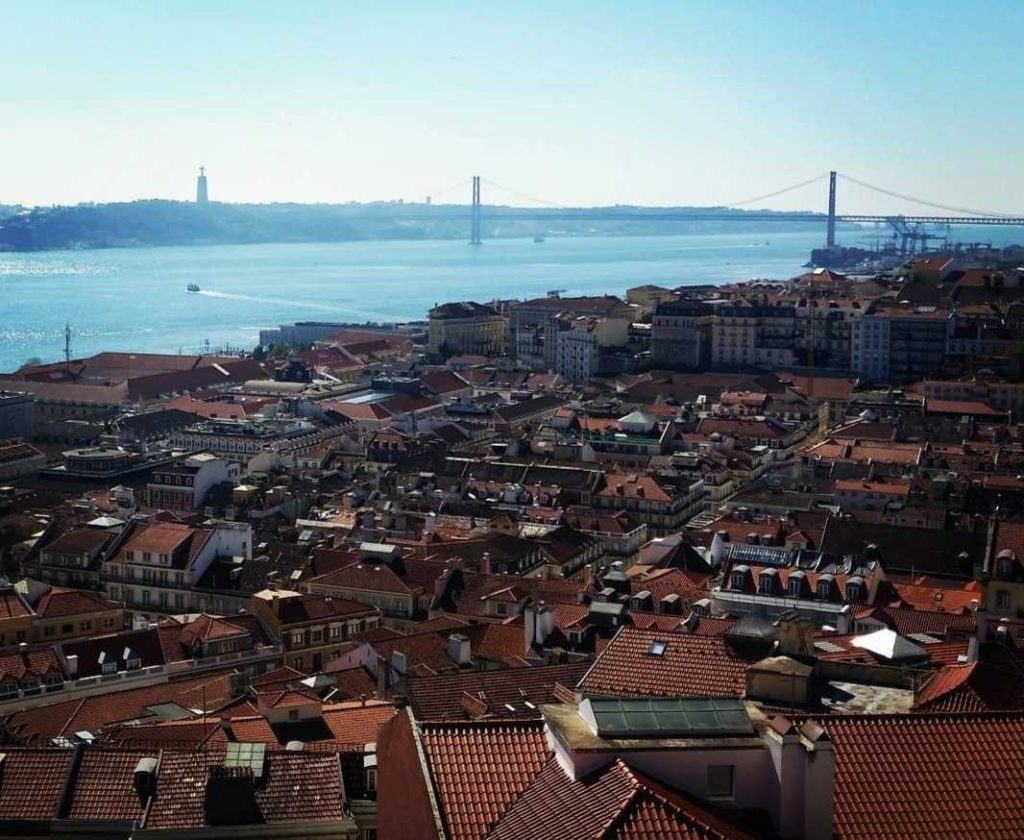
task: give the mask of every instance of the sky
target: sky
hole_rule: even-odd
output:
[[[484,177],[483,201],[536,207],[526,196],[561,205],[732,205],[837,170],[867,183],[952,206],[1024,214],[1024,100],[1018,36],[1024,29],[1024,2],[946,2],[702,0],[419,2],[324,2],[69,0],[0,1],[3,46],[0,53],[0,203],[44,205],[154,198],[191,199],[199,165],[207,168],[211,199],[231,202],[425,200],[467,202],[471,174]],[[838,210],[848,213],[924,212],[920,206],[840,181]],[[748,206],[824,210],[827,185],[822,181]]]

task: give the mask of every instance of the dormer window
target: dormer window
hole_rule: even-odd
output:
[[[856,602],[863,600],[864,594],[863,580],[855,578],[847,582],[845,594],[847,601]]]
[[[789,578],[788,583],[788,593],[791,598],[801,598],[803,591],[803,578],[794,575]]]
[[[735,590],[742,591],[746,589],[750,571],[749,567],[745,565],[741,565],[734,568],[731,574],[731,588]]]
[[[769,569],[762,572],[759,577],[758,584],[758,590],[760,594],[769,595],[774,595],[777,590],[777,575],[774,569]]]
[[[827,579],[820,579],[817,585],[817,597],[821,600],[830,600],[832,593],[832,578]]]

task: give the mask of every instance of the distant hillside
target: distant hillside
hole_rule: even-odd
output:
[[[469,236],[469,208],[464,206],[387,203],[331,205],[311,204],[263,204],[257,205],[214,203],[200,206],[193,203],[152,200],[127,203],[94,204],[26,210],[0,207],[0,251],[32,251],[61,249],[284,242],[334,242],[374,239],[461,239]],[[625,211],[641,215],[706,213],[707,208],[593,208],[580,211],[580,218],[543,218],[557,211],[484,207],[484,237],[498,237],[600,235],[661,235],[679,233],[769,233],[779,226],[762,220],[667,220],[654,218],[638,221],[607,218]],[[820,230],[822,224],[813,222],[787,222],[785,230]],[[715,211],[733,214],[742,219],[746,211]],[[503,218],[487,219],[486,213],[500,213]]]

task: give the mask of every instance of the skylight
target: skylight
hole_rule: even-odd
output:
[[[667,643],[666,641],[655,639],[657,640],[652,641],[647,651],[648,655],[659,657],[664,656],[667,648]]]

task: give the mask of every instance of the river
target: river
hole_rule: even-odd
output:
[[[0,371],[12,370],[33,356],[48,361],[62,357],[66,322],[72,327],[72,355],[77,358],[104,350],[192,353],[209,346],[255,346],[260,328],[302,320],[380,321],[422,319],[434,302],[538,296],[557,288],[568,294],[624,294],[627,287],[647,283],[674,286],[764,278],[785,279],[801,273],[811,248],[820,244],[821,233],[773,231],[768,233],[599,238],[549,238],[540,244],[528,239],[489,240],[477,248],[460,241],[381,241],[342,243],[149,248],[0,254]],[[197,294],[185,291],[188,283],[197,283],[203,291]]]

